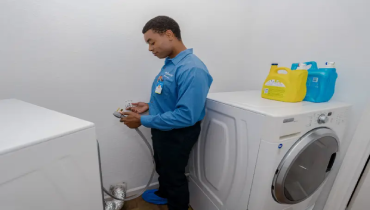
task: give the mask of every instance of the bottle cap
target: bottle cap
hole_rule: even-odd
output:
[[[336,68],[335,67],[335,62],[326,62],[325,65],[326,63],[326,67]]]

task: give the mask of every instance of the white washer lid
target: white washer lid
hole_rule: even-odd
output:
[[[0,155],[6,153],[46,141],[94,126],[93,123],[82,120],[44,108],[14,99],[9,99],[5,100],[0,100]]]
[[[350,105],[345,103],[332,101],[325,103],[314,103],[303,101],[304,102],[293,103],[283,102],[265,99],[261,97],[261,91],[257,90],[250,91],[227,92],[215,93],[210,93],[207,99],[216,101],[236,107],[248,110],[266,115],[277,117],[291,116],[293,115],[306,113],[319,111],[327,109],[331,109],[343,107],[349,107]]]

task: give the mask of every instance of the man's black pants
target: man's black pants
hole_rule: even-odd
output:
[[[190,153],[199,136],[201,129],[200,122],[198,122],[194,125],[186,128],[176,129],[169,131],[161,131],[156,129],[152,129],[152,135],[154,154],[156,165],[156,170],[159,175],[159,183],[160,187],[157,195],[168,199],[168,204],[169,210],[187,210],[189,202],[189,195],[188,182],[185,173],[185,168],[187,165]]]

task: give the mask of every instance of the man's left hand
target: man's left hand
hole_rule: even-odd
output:
[[[124,122],[124,124],[130,128],[137,128],[141,126],[141,115],[133,112],[120,112],[121,114],[126,115],[128,116],[126,117],[124,117],[119,121]]]

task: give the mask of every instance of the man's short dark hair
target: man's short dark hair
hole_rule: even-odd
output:
[[[167,16],[158,16],[148,21],[144,27],[142,31],[142,32],[144,35],[147,31],[152,30],[157,33],[162,34],[166,32],[167,30],[171,30],[175,36],[178,40],[181,40],[181,33],[180,28],[177,22],[173,19]]]

